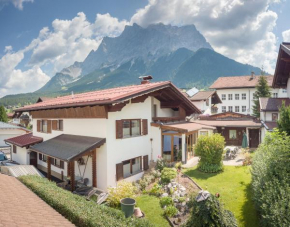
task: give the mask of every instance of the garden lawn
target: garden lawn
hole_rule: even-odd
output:
[[[144,195],[140,195],[142,196],[137,197],[137,206],[141,208],[141,210],[145,213],[145,217],[152,223],[156,226],[161,227],[166,227],[170,226],[168,222],[163,215],[163,210],[160,205],[159,202],[159,198],[158,198],[154,196]]]
[[[225,209],[227,209],[233,212],[238,222],[239,226],[254,227],[259,226],[258,217],[254,205],[253,201],[251,199],[251,190],[250,186],[251,180],[250,166],[224,166],[224,172],[218,173],[204,173],[199,171],[195,168],[188,169],[184,171],[184,172],[200,185],[204,190],[207,190],[213,194],[218,193],[220,194],[220,200],[224,205]]]

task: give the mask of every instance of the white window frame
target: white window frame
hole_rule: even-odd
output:
[[[226,100],[226,94],[222,94],[222,100]]]
[[[240,95],[239,94],[235,94],[235,100],[239,100]]]
[[[242,93],[242,100],[246,100],[246,93]]]
[[[228,100],[233,100],[233,94],[228,94]]]
[[[226,106],[222,106],[222,112],[226,112]]]
[[[247,111],[247,107],[246,106],[242,106],[242,112],[246,112]]]
[[[240,112],[240,107],[239,106],[235,106],[235,112]]]
[[[233,106],[228,106],[228,112],[233,112]]]

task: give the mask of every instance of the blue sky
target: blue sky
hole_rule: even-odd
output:
[[[55,73],[77,61],[83,61],[89,52],[96,49],[104,36],[117,37],[123,30],[125,26],[135,23],[145,27],[150,24],[159,22],[181,26],[188,24],[195,24],[197,28],[211,44],[215,50],[242,63],[246,63],[260,67],[262,66],[269,72],[273,73],[279,45],[282,41],[290,41],[290,13],[286,10],[290,8],[290,0],[147,0],[108,0],[104,1],[92,0],[0,0],[0,97],[9,94],[34,91],[44,85]]]

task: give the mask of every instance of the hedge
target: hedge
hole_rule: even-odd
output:
[[[74,194],[59,187],[53,182],[48,181],[46,178],[42,178],[37,176],[33,176],[22,176],[18,179],[23,183],[48,204],[74,224],[77,226],[87,227],[108,226],[116,227],[119,226],[136,226],[141,227],[154,226],[145,219],[125,218],[123,213],[119,210],[114,209],[103,205],[99,205],[92,201],[88,201],[83,197]]]
[[[264,142],[258,148],[254,157],[252,167],[252,176],[253,198],[257,208],[261,216],[261,225],[266,227],[269,226],[290,226],[290,179],[289,175],[290,171],[290,136],[287,136],[286,133],[278,133],[277,131],[267,135]]]

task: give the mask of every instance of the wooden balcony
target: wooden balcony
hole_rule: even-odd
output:
[[[185,121],[185,117],[181,117],[177,116],[178,117],[152,117],[152,121],[156,123],[156,122],[160,122],[164,123],[173,122]]]

